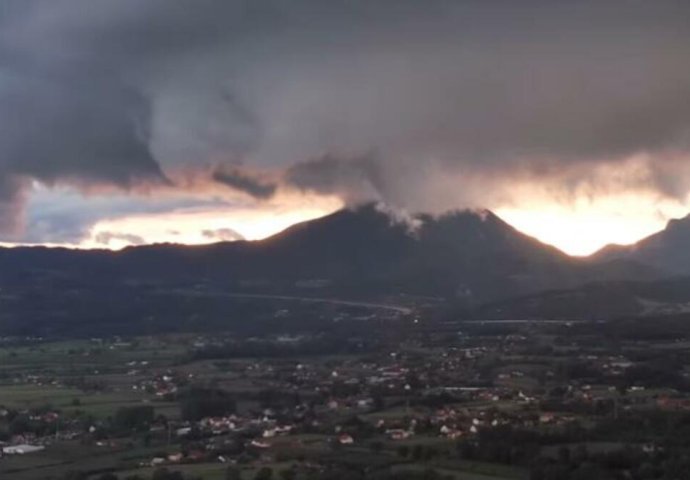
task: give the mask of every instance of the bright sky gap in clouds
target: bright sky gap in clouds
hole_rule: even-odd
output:
[[[318,0],[0,0],[0,241],[4,244],[42,244],[117,248],[123,245],[167,241],[195,243],[267,236],[293,223],[366,201],[382,201],[396,208],[434,213],[463,208],[489,208],[520,229],[571,254],[588,254],[609,243],[631,243],[663,227],[667,220],[690,212],[690,3],[605,0],[576,2],[437,0],[328,1]]]

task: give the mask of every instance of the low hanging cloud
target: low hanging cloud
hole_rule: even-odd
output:
[[[217,241],[237,241],[246,240],[243,236],[236,231],[230,228],[221,228],[213,230],[209,229],[202,231],[202,236],[207,239]]]
[[[388,197],[385,190],[385,181],[380,160],[375,154],[369,154],[350,157],[340,157],[333,154],[328,154],[320,157],[295,164],[287,169],[284,179],[287,183],[298,188],[325,194],[337,194],[347,201],[380,200]]]
[[[271,182],[254,176],[235,167],[231,168],[220,168],[215,170],[212,175],[213,180],[230,188],[246,194],[256,199],[261,200],[269,199],[275,195],[277,189],[277,185]]]
[[[213,180],[259,201],[274,200],[282,185],[342,197],[347,203],[375,199],[418,210],[482,206],[518,200],[515,185],[530,182],[558,199],[576,193],[645,189],[683,201],[690,190],[690,30],[690,5],[686,2],[635,2],[612,0],[574,2],[478,2],[467,0],[296,1],[192,0],[4,0],[0,24],[0,229],[7,231],[32,223],[21,220],[28,185],[35,181],[50,186],[68,184],[86,190],[104,185],[135,194],[143,189],[186,188],[171,181],[168,173],[179,168],[209,172],[209,165],[227,165],[212,174]],[[270,180],[250,173],[255,171],[275,171]]]
[[[112,242],[123,242],[129,245],[142,245],[146,243],[145,239],[138,235],[130,234],[119,232],[109,232],[100,232],[94,236],[94,241],[97,243],[106,246],[110,246]]]
[[[2,174],[0,171],[0,232],[4,232],[11,238],[19,234],[23,227],[21,220],[17,214],[17,209],[23,206],[25,202],[22,194],[23,190],[22,182],[17,176],[10,174]]]
[[[145,197],[132,196],[125,192],[110,192],[86,196],[73,189],[51,189],[43,188],[32,192],[26,202],[27,217],[20,240],[24,243],[36,244],[45,242],[55,244],[78,244],[91,236],[92,227],[100,221],[144,215],[153,216],[169,213],[211,209],[236,208],[237,204],[218,199],[208,199],[176,195],[158,195]]]

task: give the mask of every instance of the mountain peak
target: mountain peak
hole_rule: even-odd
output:
[[[618,259],[627,259],[636,261],[665,271],[684,274],[690,273],[690,251],[687,247],[690,243],[690,215],[683,217],[669,220],[664,229],[631,245],[622,246],[618,245],[605,247],[595,254],[595,258],[607,260]]]
[[[690,229],[690,214],[683,217],[670,219],[667,223],[665,229],[661,232],[665,231],[669,231],[679,229]]]
[[[515,230],[488,210],[460,210],[437,215],[422,214],[418,215],[376,204],[367,204],[336,212],[321,218],[295,225],[272,237],[257,242],[234,242],[203,246],[158,246],[136,247],[117,253],[88,254],[83,252],[67,251],[62,255],[51,252],[38,256],[30,252],[5,252],[14,260],[3,262],[3,275],[9,278],[49,271],[80,281],[84,279],[117,277],[171,282],[196,281],[201,278],[224,285],[228,289],[242,290],[247,285],[260,285],[271,291],[295,291],[302,284],[311,284],[315,279],[329,288],[323,294],[371,296],[383,293],[402,293],[452,297],[458,293],[475,301],[537,291],[546,287],[569,285],[583,274],[574,262],[559,251]]]

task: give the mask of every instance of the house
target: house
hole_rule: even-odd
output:
[[[182,453],[174,453],[176,454],[172,454],[168,455],[168,461],[172,463],[179,463],[183,458],[184,457]]]
[[[690,410],[690,400],[683,398],[678,398],[666,396],[662,396],[657,399],[657,406],[662,409],[671,410]]]
[[[205,460],[206,456],[205,452],[201,450],[193,450],[189,452],[187,456],[187,460],[197,462]]]
[[[389,435],[390,439],[398,441],[408,439],[412,434],[411,432],[406,430],[400,429],[390,429],[385,432]]]
[[[551,423],[555,421],[556,417],[554,413],[550,412],[545,412],[540,415],[539,419],[540,423]]]
[[[46,448],[40,445],[19,444],[1,448],[4,455],[21,455],[26,454],[33,453],[44,450]]]
[[[271,446],[270,443],[260,441],[255,439],[251,441],[250,445],[256,448],[265,449],[270,447]]]
[[[455,439],[460,438],[463,434],[463,432],[455,428],[451,428],[446,425],[443,425],[440,429],[440,434],[445,437],[449,439]]]
[[[276,436],[277,435],[286,435],[292,432],[293,426],[291,425],[287,425],[281,426],[279,425],[274,428]]]

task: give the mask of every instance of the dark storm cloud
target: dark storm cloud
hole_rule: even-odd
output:
[[[369,154],[345,158],[330,154],[293,165],[286,171],[285,178],[286,182],[299,188],[326,194],[334,193],[340,195],[347,200],[356,201],[360,199],[383,199],[387,197],[380,161],[375,154]]]
[[[276,191],[277,185],[268,181],[255,177],[248,173],[237,168],[219,168],[214,171],[212,175],[213,180],[230,188],[239,191],[259,200],[265,200],[273,197]]]
[[[13,237],[19,234],[21,225],[16,210],[19,204],[23,204],[21,180],[13,175],[0,172],[0,232],[5,232],[8,236]]]
[[[136,92],[108,84],[91,85],[87,82],[78,82],[71,79],[65,82],[16,76],[6,78],[0,91],[0,111],[8,114],[3,118],[0,133],[0,160],[2,168],[15,174],[35,178],[47,183],[53,183],[63,178],[95,182],[113,183],[125,187],[140,180],[162,180],[161,171],[149,153],[146,134],[147,104]]]
[[[431,1],[215,0],[0,0],[0,218],[6,226],[28,178],[47,183],[106,183],[128,189],[140,183],[165,182],[165,171],[179,166],[242,165],[285,169],[288,183],[306,189],[339,194],[348,200],[372,196],[413,207],[432,204],[491,203],[491,185],[521,177],[552,183],[555,190],[590,181],[592,167],[617,164],[636,154],[648,155],[648,184],[664,195],[683,197],[688,193],[690,174],[681,167],[690,152],[690,6],[688,2],[581,1]],[[275,186],[232,174],[228,185],[262,199],[273,195]],[[438,181],[457,176],[459,196],[438,201]],[[359,158],[362,151],[377,151],[373,161]]]
[[[19,3],[9,2],[3,4],[0,40],[0,177],[15,179],[8,184],[13,187],[19,180],[26,186],[32,178],[49,185],[68,182],[91,188],[98,185],[110,185],[125,189],[144,183],[163,184],[167,182],[158,164],[149,151],[149,102],[139,90],[120,81],[118,73],[100,64],[75,61],[65,51],[63,56],[44,55],[40,50],[26,49],[20,38],[13,37],[13,19],[21,21],[24,13],[30,17],[40,12],[29,9],[31,2],[26,2],[18,9]],[[7,187],[8,181],[0,182],[0,194],[4,200],[2,208],[10,218],[16,218],[21,189]],[[45,5],[38,1],[36,9]]]

